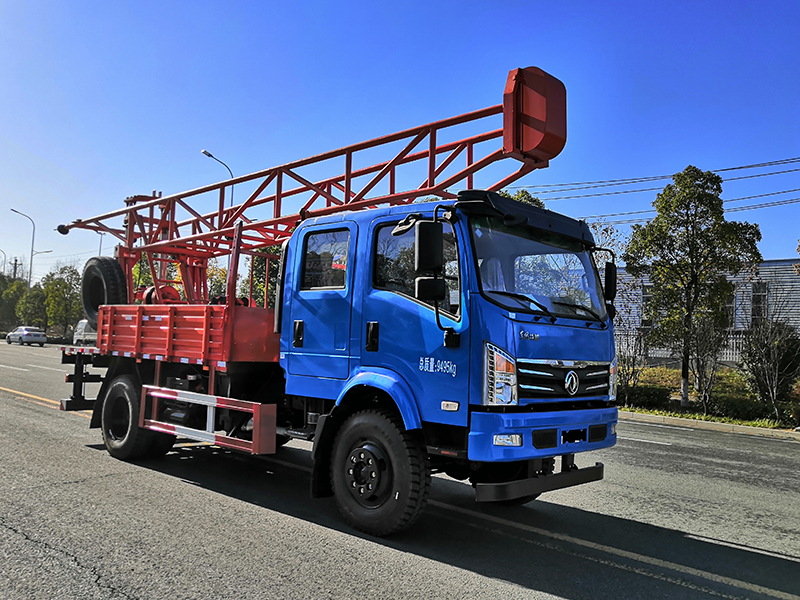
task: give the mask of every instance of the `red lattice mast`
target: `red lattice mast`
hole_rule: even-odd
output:
[[[542,168],[563,149],[566,139],[566,90],[560,81],[535,67],[510,71],[502,104],[407,130],[229,180],[168,196],[135,196],[127,199],[125,208],[58,227],[63,234],[76,227],[111,234],[119,240],[116,255],[128,280],[129,301],[133,301],[132,268],[146,254],[156,286],[179,282],[166,280],[165,262],[177,263],[188,302],[206,303],[206,269],[209,258],[231,254],[237,241],[236,253],[247,254],[283,242],[300,219],[348,210],[359,210],[387,204],[405,204],[422,197],[456,198],[448,189],[459,184],[472,189],[474,173],[502,159],[515,158],[521,165],[486,189],[499,190],[538,168]],[[462,129],[486,128],[495,115],[502,115],[503,128],[471,134],[455,141],[439,142]],[[251,189],[246,201],[226,208],[226,191],[235,187]],[[411,189],[398,189],[398,179],[415,177],[422,183]],[[300,170],[337,173],[313,180],[300,174]],[[200,204],[200,197],[216,209],[202,214],[188,200]],[[374,156],[385,157],[370,166],[357,168],[353,165]]]

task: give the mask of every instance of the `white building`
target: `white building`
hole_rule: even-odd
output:
[[[761,262],[756,273],[744,272],[729,279],[734,285],[734,291],[727,304],[730,326],[730,341],[721,358],[727,362],[737,362],[742,337],[754,321],[765,318],[785,320],[800,329],[800,259],[778,259]],[[620,289],[630,288],[629,292],[620,294],[618,301],[621,317],[616,320],[618,344],[630,344],[633,337],[646,331],[653,324],[643,318],[643,308],[648,302],[652,286],[646,278],[635,280],[622,267],[619,271]],[[646,347],[647,359],[670,359],[670,351],[660,348]]]

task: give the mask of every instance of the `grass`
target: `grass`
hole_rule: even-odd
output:
[[[693,412],[690,410],[679,411],[675,410],[647,409],[634,407],[620,407],[620,410],[636,413],[651,414],[662,416],[723,423],[773,429],[785,429],[785,427],[773,419],[744,420],[721,416],[713,415],[707,415],[700,412]]]
[[[784,422],[776,422],[771,408],[752,393],[743,374],[738,370],[727,368],[720,369],[713,389],[708,414],[704,414],[702,405],[694,394],[690,392],[690,407],[681,407],[679,399],[680,389],[680,370],[661,366],[644,368],[640,375],[638,386],[657,388],[669,391],[669,397],[662,391],[661,400],[654,402],[644,402],[645,406],[624,406],[619,408],[633,412],[757,427],[777,429],[791,427],[791,421],[798,421],[797,411],[800,404],[800,380],[796,385],[789,403],[783,406]],[[690,390],[692,383],[690,376]],[[654,397],[651,393],[649,399]]]

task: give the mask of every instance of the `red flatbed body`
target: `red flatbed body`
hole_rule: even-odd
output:
[[[228,362],[279,362],[279,334],[274,333],[274,310],[260,307],[216,305],[192,305],[186,304],[154,305],[108,305],[100,308],[98,323],[97,346],[100,353],[116,356],[212,366],[224,368]]]

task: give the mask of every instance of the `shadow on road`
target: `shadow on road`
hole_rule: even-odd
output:
[[[445,478],[434,477],[428,510],[411,529],[386,539],[371,538],[349,528],[340,518],[332,499],[310,499],[310,451],[285,446],[272,458],[264,459],[242,455],[212,446],[197,445],[176,448],[162,460],[137,462],[140,467],[150,469],[214,492],[334,530],[529,589],[566,598],[643,598],[655,596],[675,598],[706,598],[710,595],[731,598],[778,598],[800,600],[800,559],[699,537],[629,519],[613,517],[548,502],[546,496],[523,507],[508,508],[475,503],[471,486]]]

